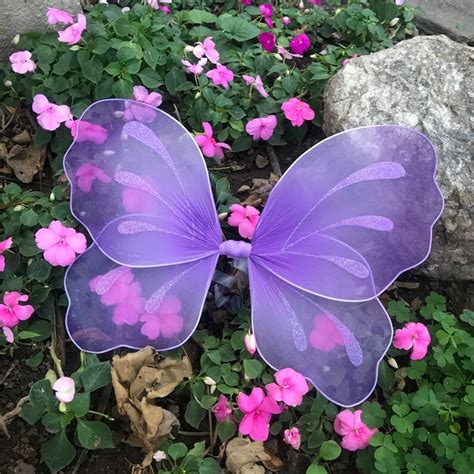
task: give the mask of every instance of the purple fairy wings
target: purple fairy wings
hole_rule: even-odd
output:
[[[76,218],[87,227],[95,243],[67,270],[66,287],[70,303],[67,315],[67,327],[72,340],[84,351],[104,352],[120,346],[139,348],[150,344],[160,351],[175,348],[185,342],[196,328],[219,255],[248,258],[253,327],[260,355],[275,369],[291,367],[305,375],[327,398],[343,406],[354,406],[369,396],[375,386],[378,365],[392,339],[392,325],[377,297],[402,272],[421,263],[430,251],[432,227],[442,211],[443,199],[435,181],[436,153],[428,139],[410,128],[388,125],[359,128],[328,138],[303,154],[274,187],[260,219],[252,243],[229,241],[223,242],[204,160],[190,133],[169,115],[144,104],[119,99],[96,102],[81,117],[75,141],[65,156],[65,169],[72,186],[71,209]]]

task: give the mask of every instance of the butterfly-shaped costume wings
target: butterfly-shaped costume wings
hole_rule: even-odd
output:
[[[423,262],[430,251],[432,227],[442,211],[443,199],[435,181],[436,155],[430,140],[418,132],[402,126],[384,125],[355,129],[330,137],[304,153],[278,182],[267,201],[251,243],[223,242],[205,163],[198,146],[183,126],[166,113],[135,101],[103,100],[90,106],[80,119],[75,140],[65,157],[65,169],[72,186],[71,207],[73,214],[90,231],[94,244],[71,265],[65,278],[70,305],[67,314],[67,327],[72,340],[83,350],[99,353],[121,346],[139,348],[150,345],[162,351],[182,345],[196,329],[219,255],[248,256],[253,328],[260,355],[275,369],[290,367],[302,373],[329,399],[342,406],[354,406],[369,396],[375,386],[378,365],[392,339],[392,325],[377,297],[402,272]]]

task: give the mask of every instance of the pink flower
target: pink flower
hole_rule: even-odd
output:
[[[420,360],[425,357],[431,341],[431,338],[427,328],[423,323],[419,323],[409,322],[401,329],[396,330],[393,344],[395,348],[407,350],[412,349],[410,360]]]
[[[62,376],[56,380],[52,387],[52,389],[56,392],[55,395],[57,399],[61,402],[67,403],[71,402],[74,398],[75,394],[75,380],[69,377]]]
[[[230,88],[229,87],[229,83],[234,79],[234,73],[229,69],[225,65],[217,64],[216,68],[207,72],[206,75],[212,81],[214,85],[218,86],[220,85],[226,89]]]
[[[334,430],[343,437],[341,445],[345,450],[354,451],[366,448],[368,445],[369,441],[378,430],[376,429],[369,429],[366,424],[362,422],[361,418],[362,410],[356,410],[353,414],[348,408],[339,413],[336,417],[334,424]]]
[[[265,89],[261,78],[258,74],[255,79],[251,76],[247,75],[243,75],[242,77],[248,86],[249,85],[254,86],[258,92],[259,92],[262,97],[268,97],[268,94]]]
[[[89,163],[85,163],[78,168],[75,174],[76,182],[78,186],[83,192],[87,193],[91,191],[93,182],[97,179],[103,183],[110,183],[112,180],[102,169],[93,165]]]
[[[296,427],[294,427],[290,429],[286,429],[284,432],[284,442],[292,447],[297,450],[300,448],[301,440],[301,435],[299,429]]]
[[[29,319],[34,312],[33,306],[29,305],[20,305],[20,302],[26,302],[30,298],[26,295],[23,295],[16,291],[6,292],[3,297],[3,304],[0,304],[0,323],[2,327],[13,328],[21,321]]]
[[[64,42],[69,45],[73,45],[78,43],[81,39],[82,34],[86,28],[86,17],[82,14],[77,15],[77,22],[68,27],[64,30],[58,32],[58,39],[60,42]]]
[[[211,158],[216,156],[221,160],[224,156],[224,149],[230,149],[230,146],[226,144],[221,142],[217,142],[213,137],[213,130],[211,125],[207,122],[203,122],[204,134],[195,136],[195,140],[200,147],[204,155],[205,156]]]
[[[273,414],[280,414],[282,409],[271,397],[265,396],[264,392],[261,388],[255,387],[249,396],[241,392],[237,398],[237,403],[240,410],[244,415],[239,426],[239,432],[244,435],[249,435],[252,440],[257,441],[266,441],[269,434],[269,423]]]
[[[162,5],[161,7],[160,5],[160,10],[164,12],[166,15],[170,15],[171,13],[171,11],[169,7],[164,5]]]
[[[302,55],[298,54],[293,54],[288,51],[284,48],[280,46],[277,46],[277,50],[278,54],[280,54],[284,60],[290,60],[296,57],[299,58],[303,57]]]
[[[244,344],[248,352],[252,355],[255,353],[257,348],[255,335],[250,333],[247,333],[244,338]]]
[[[260,34],[259,33],[258,39],[260,43],[265,51],[270,52],[274,49],[276,42],[276,37],[273,33],[269,32],[264,32]]]
[[[281,21],[284,26],[289,26],[291,24],[292,20],[287,16],[283,17],[282,17]]]
[[[275,115],[268,115],[270,116],[257,118],[252,120],[247,123],[245,128],[247,133],[252,136],[253,140],[257,140],[260,139],[265,140],[269,140],[272,136],[275,128],[277,124],[277,119]]]
[[[246,6],[250,6],[252,2],[252,0],[240,0],[242,4],[242,5]]]
[[[163,7],[158,4],[161,3],[172,3],[172,0],[147,0],[148,5],[154,10],[163,9]]]
[[[8,343],[13,343],[14,341],[14,334],[12,330],[10,328],[6,327],[2,327],[3,332],[6,339]]]
[[[133,282],[127,287],[126,296],[121,303],[116,306],[113,313],[112,319],[115,325],[133,325],[138,322],[141,314],[143,312],[146,300],[141,297],[141,287],[139,282]]]
[[[21,74],[26,74],[27,72],[31,72],[35,71],[36,67],[37,67],[35,63],[32,59],[32,54],[28,51],[20,51],[12,54],[8,57],[12,66],[12,70],[16,73]]]
[[[101,301],[105,306],[117,305],[123,302],[127,299],[129,292],[129,288],[133,280],[133,274],[130,268],[124,267],[118,267],[103,275],[99,275],[93,278],[89,282],[89,289],[100,296]],[[100,288],[104,281],[109,282],[106,289]]]
[[[177,336],[183,329],[184,321],[180,313],[182,305],[180,300],[174,296],[168,294],[154,313],[148,313],[144,314],[140,317],[140,321],[145,323],[141,328],[141,333],[149,339],[154,340],[161,336],[166,339],[171,339]]]
[[[108,131],[103,127],[84,120],[69,120],[65,122],[65,126],[71,130],[71,134],[74,139],[79,143],[86,141],[90,141],[96,144],[101,144],[105,142],[108,135]],[[78,134],[78,129],[79,127],[80,133]]]
[[[259,12],[264,16],[272,16],[273,14],[273,9],[271,4],[263,4],[259,6]]]
[[[395,0],[395,5],[400,6],[402,6],[405,2],[405,0]]]
[[[220,58],[219,54],[215,47],[215,43],[213,42],[212,37],[207,37],[203,42],[199,42],[195,43],[196,45],[193,50],[193,54],[198,58],[202,58],[205,56],[212,64],[217,64]]]
[[[37,121],[42,128],[46,130],[53,131],[59,128],[60,124],[72,119],[72,116],[69,107],[66,105],[57,105],[49,102],[47,98],[42,94],[38,94],[34,96],[32,108],[35,113],[38,114]]]
[[[290,43],[290,48],[293,54],[302,54],[306,51],[311,47],[311,43],[309,38],[306,34],[302,33],[303,34],[296,35],[292,40]]]
[[[83,253],[86,249],[87,244],[85,236],[81,233],[77,233],[75,229],[64,226],[61,222],[56,220],[50,223],[49,228],[43,228],[38,230],[35,235],[35,240],[38,247],[44,251],[44,259],[53,266],[69,266],[75,259],[77,254]]]
[[[128,121],[135,120],[145,123],[150,123],[155,119],[156,115],[155,111],[154,111],[148,107],[144,107],[138,104],[127,103],[124,113],[124,119]],[[133,91],[134,99],[138,101],[153,107],[159,107],[162,102],[162,95],[156,92],[150,92],[143,86],[134,86]]]
[[[13,241],[12,237],[10,237],[5,240],[1,241],[0,242],[0,272],[3,272],[5,268],[5,258],[2,254],[7,250],[11,248]]]
[[[47,20],[49,25],[54,25],[58,23],[69,24],[74,23],[74,19],[68,12],[55,8],[48,8],[47,13]]]
[[[207,63],[207,58],[201,58],[198,62],[197,64],[193,64],[190,62],[184,59],[181,61],[184,66],[187,73],[191,73],[197,75],[201,75],[204,71],[204,67]]]
[[[282,401],[289,406],[297,406],[301,404],[303,397],[309,390],[306,380],[303,375],[290,368],[286,368],[276,372],[275,377],[276,383],[273,383],[266,385],[268,395],[276,401]]]
[[[321,0],[309,0],[309,3],[316,5],[319,7],[321,6]]]
[[[313,323],[314,328],[309,337],[310,343],[316,349],[326,352],[333,350],[336,346],[345,344],[341,334],[332,320],[326,314],[320,314],[315,316]]]
[[[314,111],[311,108],[307,103],[300,100],[296,98],[291,98],[282,104],[281,108],[284,112],[286,118],[291,121],[292,126],[301,126],[306,120],[309,121],[313,119],[315,115]]]
[[[212,410],[216,418],[217,422],[221,422],[233,419],[232,414],[233,410],[224,394],[219,396],[218,402],[214,405]]]
[[[350,58],[347,58],[342,61],[343,66],[345,66],[350,63],[351,58],[352,58],[353,59],[358,58],[356,57],[360,57],[361,56],[357,54],[353,54],[352,57]]]
[[[234,227],[238,227],[238,231],[241,237],[249,239],[252,239],[255,231],[256,226],[260,216],[259,217],[260,212],[252,206],[247,206],[245,207],[238,204],[233,204],[229,207],[231,214],[228,219],[228,224]]]
[[[129,212],[136,213],[150,213],[154,212],[157,208],[157,204],[155,199],[150,199],[150,195],[148,192],[141,189],[130,187],[126,187],[122,192],[122,204],[125,210]]]

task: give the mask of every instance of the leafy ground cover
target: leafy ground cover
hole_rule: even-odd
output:
[[[62,157],[75,135],[75,121],[94,100],[112,97],[132,98],[159,106],[179,119],[195,136],[209,164],[214,196],[228,238],[250,237],[254,222],[245,210],[261,208],[277,179],[299,154],[321,138],[322,93],[327,80],[348,62],[416,34],[413,6],[382,0],[333,1],[320,6],[318,2],[279,2],[273,5],[244,2],[175,1],[170,5],[157,2],[121,2],[120,6],[102,3],[88,8],[83,17],[67,17],[68,13],[49,12],[50,23],[61,32],[23,34],[17,41],[17,55],[0,65],[2,191],[0,195],[0,283],[2,330],[0,342],[1,424],[5,437],[1,447],[6,472],[99,472],[102,468],[112,472],[155,472],[218,472],[224,465],[230,472],[243,472],[247,469],[317,473],[332,472],[473,472],[472,423],[474,411],[472,312],[431,289],[446,287],[413,278],[396,284],[382,297],[397,330],[394,344],[380,366],[379,383],[372,397],[354,410],[341,410],[292,376],[298,400],[276,400],[268,386],[280,380],[255,352],[250,327],[249,296],[245,276],[225,261],[220,263],[198,330],[182,349],[158,356],[146,351],[128,355],[124,349],[98,357],[79,352],[66,338],[63,319],[67,303],[63,282],[65,267],[86,244],[75,240],[67,254],[51,253],[41,237],[54,221],[54,232],[81,236],[84,231],[69,213],[69,186],[62,170]],[[268,433],[250,432],[250,438],[237,437],[252,409],[241,394],[273,399]],[[407,344],[407,337],[425,340],[425,344]],[[91,136],[100,140],[100,130],[91,130]]]

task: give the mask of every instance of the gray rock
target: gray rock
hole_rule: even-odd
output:
[[[472,45],[474,42],[474,4],[472,0],[413,0],[409,3],[419,6],[422,11],[417,16],[417,26],[423,33],[430,34],[445,34],[456,41],[465,42]]]
[[[0,0],[0,60],[6,59],[10,53],[14,50],[14,46],[11,42],[16,34],[33,31],[46,31],[48,27],[46,13],[48,7],[53,7],[65,10],[73,14],[77,13],[81,11],[80,0]]]
[[[439,162],[438,179],[446,201],[442,217],[435,228],[432,252],[428,261],[420,270],[431,277],[443,280],[474,280],[474,197],[473,188],[474,166],[473,153],[474,149],[472,124],[474,108],[474,48],[452,41],[443,35],[426,37],[421,36],[401,42],[393,48],[353,60],[339,71],[328,83],[324,96],[324,130],[329,135],[355,127],[387,123],[403,124],[418,129],[428,136],[438,149]]]

